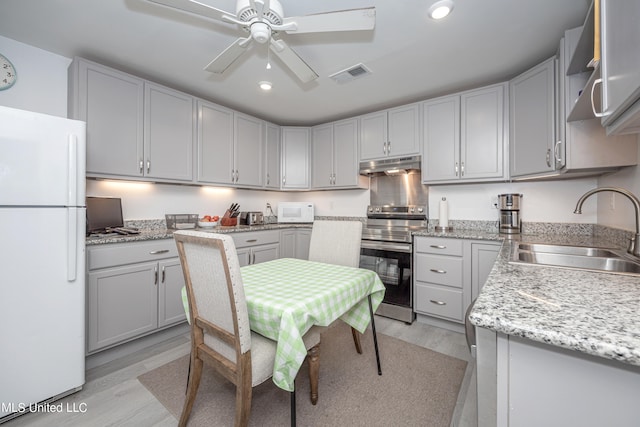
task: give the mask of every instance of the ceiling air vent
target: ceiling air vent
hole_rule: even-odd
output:
[[[345,83],[364,76],[371,74],[371,70],[367,68],[364,64],[360,63],[346,69],[333,74],[328,77],[333,79],[338,83]]]

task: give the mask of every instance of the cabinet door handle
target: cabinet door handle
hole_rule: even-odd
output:
[[[383,142],[383,154],[385,154],[386,156],[387,152],[387,143],[385,142]]]
[[[255,253],[252,253],[252,259],[251,264],[255,264]]]
[[[282,179],[282,184],[285,185],[286,183],[286,178],[284,175]]]
[[[246,240],[247,243],[253,243],[257,242],[257,239],[249,239],[251,240]]]
[[[148,253],[152,255],[159,254],[167,253],[170,251],[167,249],[163,250],[157,250],[151,251]]]
[[[266,178],[267,178],[267,182],[266,182],[268,186],[270,183],[270,177],[269,173],[267,173]]]
[[[551,167],[551,149],[547,149],[546,154],[546,163],[548,167]]]
[[[389,140],[387,143],[387,154],[390,154],[391,152],[391,143]]]
[[[596,118],[607,116],[610,113],[602,112],[597,112],[595,107],[594,98],[594,94],[596,85],[600,84],[600,86],[603,82],[602,78],[599,78],[595,80],[591,88],[590,95],[591,100],[590,98],[593,113]]]
[[[165,283],[166,275],[165,266],[162,266],[162,277],[161,282],[164,283]]]
[[[459,166],[458,162],[455,162],[454,171],[455,169],[455,175],[457,178],[459,171]]]
[[[446,305],[446,302],[435,300],[430,300],[430,302],[437,305],[442,305],[440,306]]]
[[[441,274],[445,274],[448,273],[444,270],[436,269],[430,269],[430,271],[436,273]]]
[[[562,158],[560,156],[560,151],[559,149],[562,142],[560,139],[559,141],[557,141],[554,147],[554,151],[555,161],[557,162],[561,162],[562,160]]]
[[[147,165],[146,170],[147,168],[147,174],[151,173],[150,172],[150,160],[147,160]]]
[[[465,169],[465,165],[464,162],[461,162],[461,176],[464,176]]]
[[[157,266],[154,270],[154,285],[156,285],[157,287],[158,281],[158,269]]]
[[[430,245],[431,248],[440,249],[446,249],[446,246],[444,245]]]
[[[139,173],[142,174],[143,174],[144,168],[143,170],[144,166],[144,163],[142,159],[140,159],[139,162]]]

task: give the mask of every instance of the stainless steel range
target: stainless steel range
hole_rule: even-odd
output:
[[[390,175],[377,174],[372,176],[370,185],[371,193],[371,204],[367,210],[367,221],[362,233],[360,267],[376,271],[386,288],[384,299],[376,314],[410,323],[414,321],[412,274],[412,232],[426,229],[428,221],[428,187],[421,184],[419,171],[411,170],[399,175]]]
[[[363,229],[361,249],[360,267],[375,271],[385,285],[386,290],[383,302],[377,310],[377,314],[410,323],[414,320],[412,297],[412,231],[424,229],[427,225],[426,206],[369,206],[366,225]]]

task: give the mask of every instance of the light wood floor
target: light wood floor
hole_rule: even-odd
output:
[[[87,371],[87,382],[82,390],[55,403],[63,403],[64,413],[28,413],[3,424],[2,427],[34,426],[32,427],[71,426],[83,427],[92,426],[133,426],[137,427],[158,426],[176,426],[177,421],[137,379],[139,375],[189,353],[188,335],[182,335],[133,354]],[[470,362],[467,368],[452,421],[452,426],[473,427],[477,425],[475,388],[475,368],[471,360],[464,335],[418,322],[408,325],[402,322],[376,316],[376,328],[378,332]],[[86,410],[86,412],[66,412],[67,407],[77,410]]]

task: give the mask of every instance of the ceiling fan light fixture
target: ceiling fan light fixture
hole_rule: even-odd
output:
[[[428,10],[429,17],[435,20],[441,19],[449,15],[452,10],[453,10],[454,4],[452,0],[439,0],[432,4],[432,5]]]
[[[270,91],[272,88],[272,83],[267,81],[260,81],[259,84],[260,89],[261,89],[264,91]]]
[[[263,44],[267,42],[270,38],[271,34],[271,28],[266,24],[262,22],[256,22],[251,25],[251,35],[254,40],[259,43]]]

